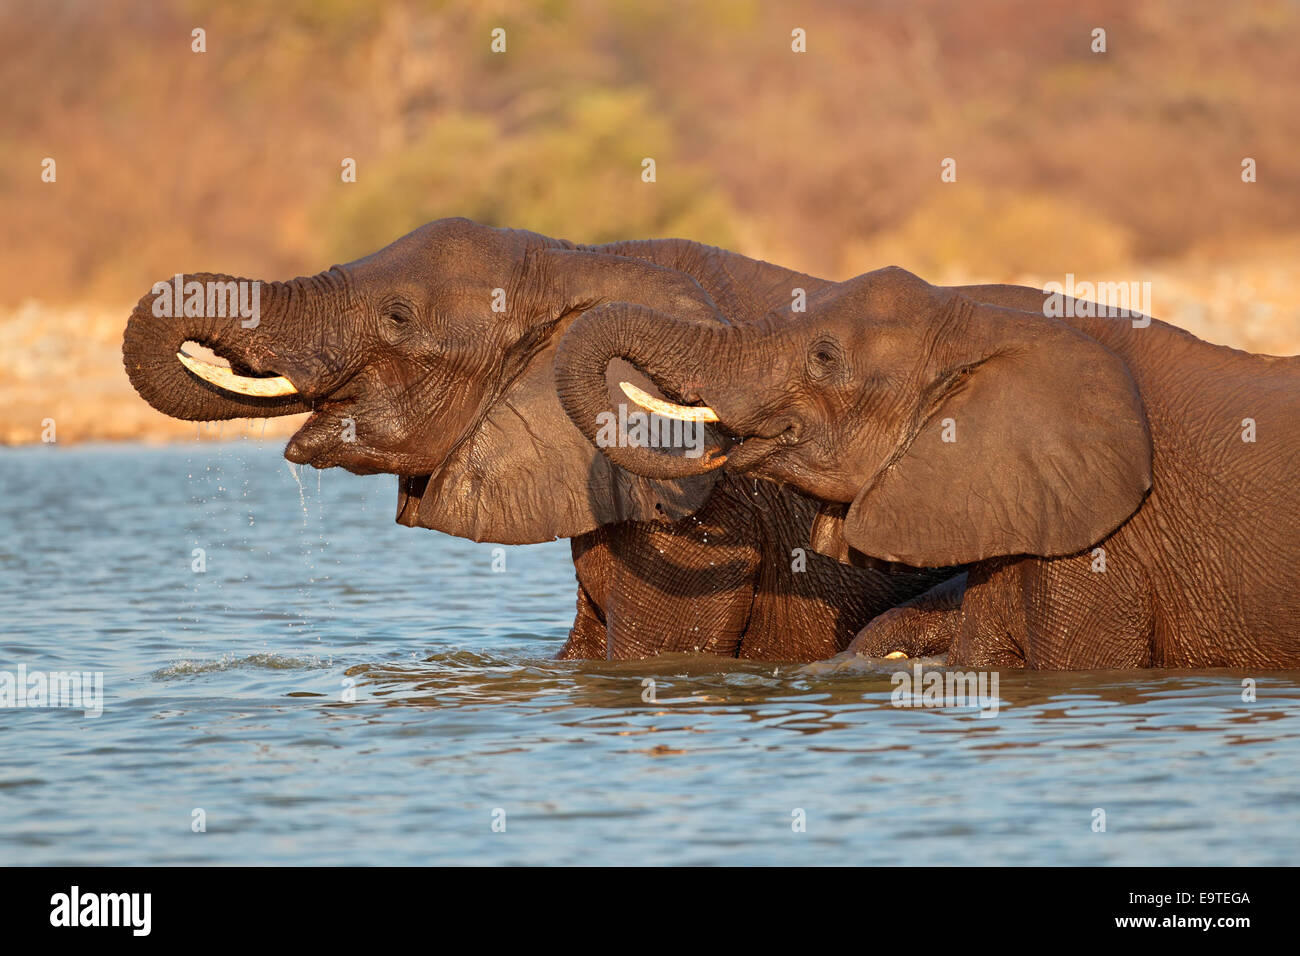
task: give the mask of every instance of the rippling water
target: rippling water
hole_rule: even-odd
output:
[[[494,547],[395,525],[395,478],[290,471],[277,446],[244,443],[0,450],[0,669],[103,671],[105,706],[98,719],[68,709],[0,708],[0,863],[1050,863],[1294,863],[1300,843],[1300,673],[1259,674],[1256,702],[1242,702],[1241,675],[1230,671],[1000,675],[998,714],[983,719],[972,709],[901,709],[891,706],[891,666],[778,666],[679,656],[626,664],[554,661],[572,618],[575,592],[567,542],[504,550],[505,571],[494,572]],[[1106,832],[1093,832],[1094,810],[1105,810]],[[206,572],[194,573],[195,549],[204,549]],[[657,704],[642,700],[649,677]],[[199,808],[207,831],[191,830]]]

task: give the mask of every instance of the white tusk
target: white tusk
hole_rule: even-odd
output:
[[[178,359],[188,370],[198,377],[224,390],[245,396],[262,397],[278,397],[296,394],[298,389],[285,377],[259,378],[237,375],[229,368],[202,361],[189,356],[183,350],[177,352]]]
[[[707,406],[684,406],[655,398],[631,383],[625,381],[620,383],[620,387],[626,396],[639,406],[661,416],[677,420],[699,422],[715,422],[719,420],[717,414]]]

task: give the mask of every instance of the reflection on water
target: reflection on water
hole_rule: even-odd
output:
[[[1300,842],[1296,805],[1300,726],[1300,673],[1258,674],[1255,701],[1244,702],[1239,672],[1000,673],[995,717],[966,709],[898,709],[890,703],[896,662],[780,666],[677,655],[646,662],[556,662],[576,597],[566,542],[506,550],[506,571],[493,573],[493,547],[394,525],[395,479],[288,471],[274,446],[202,443],[159,449],[133,447],[0,450],[0,668],[103,670],[106,709],[97,720],[55,709],[0,709],[0,863],[272,862],[277,863],[1294,863]],[[191,832],[194,810],[203,809],[207,832]],[[494,810],[505,810],[506,832],[493,832]],[[1092,831],[1097,808],[1106,810],[1106,832]],[[807,832],[791,829],[802,810]]]

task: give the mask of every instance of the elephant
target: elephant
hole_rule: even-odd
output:
[[[805,548],[819,503],[793,490],[721,473],[658,481],[631,474],[598,455],[566,417],[554,392],[553,363],[557,338],[580,314],[602,304],[628,301],[680,316],[725,324],[755,321],[798,288],[817,290],[828,282],[686,240],[642,240],[590,246],[458,219],[436,220],[359,260],[307,277],[267,283],[206,272],[157,282],[134,309],[124,333],[123,360],[134,389],[159,411],[184,420],[208,420],[313,413],[287,443],[284,456],[295,463],[398,476],[396,522],[477,540],[520,545],[569,537],[578,585],[576,618],[560,657],[634,659],[666,652],[695,652],[754,659],[808,661],[840,652],[872,617],[948,578],[951,572],[898,566],[848,567]],[[188,341],[204,346],[230,362],[230,368],[200,361],[184,349]]]
[[[601,447],[616,464],[648,477],[682,477],[719,470],[786,483],[838,510],[841,522],[811,531],[819,549],[844,561],[857,554],[920,567],[963,565],[967,577],[954,615],[904,606],[881,614],[853,641],[852,653],[903,657],[946,652],[948,665],[1037,669],[1297,667],[1300,658],[1300,358],[1256,355],[1212,344],[1140,313],[1014,285],[937,287],[896,266],[820,289],[800,315],[786,308],[744,326],[657,315],[646,305],[612,304],[592,310],[569,327],[556,356],[556,383],[565,411],[590,440],[606,399],[596,380],[614,356],[646,374],[670,400],[646,398],[634,388],[622,390],[663,415],[708,423],[709,444],[694,458],[678,447]]]

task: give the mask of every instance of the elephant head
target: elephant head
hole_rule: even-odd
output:
[[[700,507],[715,481],[711,475],[670,482],[651,481],[610,466],[568,422],[555,396],[552,361],[557,337],[578,314],[602,303],[628,301],[704,321],[724,322],[711,298],[689,275],[636,259],[590,251],[528,232],[491,228],[458,219],[432,222],[368,257],[309,277],[266,283],[210,274],[188,274],[158,283],[139,301],[127,325],[122,353],[133,386],[154,408],[181,419],[206,420],[313,413],[285,448],[289,461],[362,473],[390,472],[399,476],[398,521],[480,540],[525,543],[575,536],[612,521],[679,517]],[[203,346],[230,362],[230,368],[200,361],[186,351],[186,342]]]
[[[720,424],[703,454],[689,456],[683,447],[649,448],[597,442],[612,460],[645,476],[703,474],[725,461],[726,468],[790,484],[826,502],[841,503],[843,540],[870,557],[922,567],[957,565],[1007,555],[1057,556],[1079,552],[1107,536],[1137,509],[1151,485],[1151,442],[1138,389],[1125,363],[1096,340],[1056,318],[977,300],[969,292],[933,286],[895,266],[832,286],[810,298],[804,314],[783,310],[749,326],[723,327],[686,316],[669,321],[643,307],[617,303],[594,310],[570,327],[557,354],[557,388],[571,420],[594,442],[609,390],[600,388],[609,359],[621,358],[646,373],[673,402],[640,402],[661,415]]]

